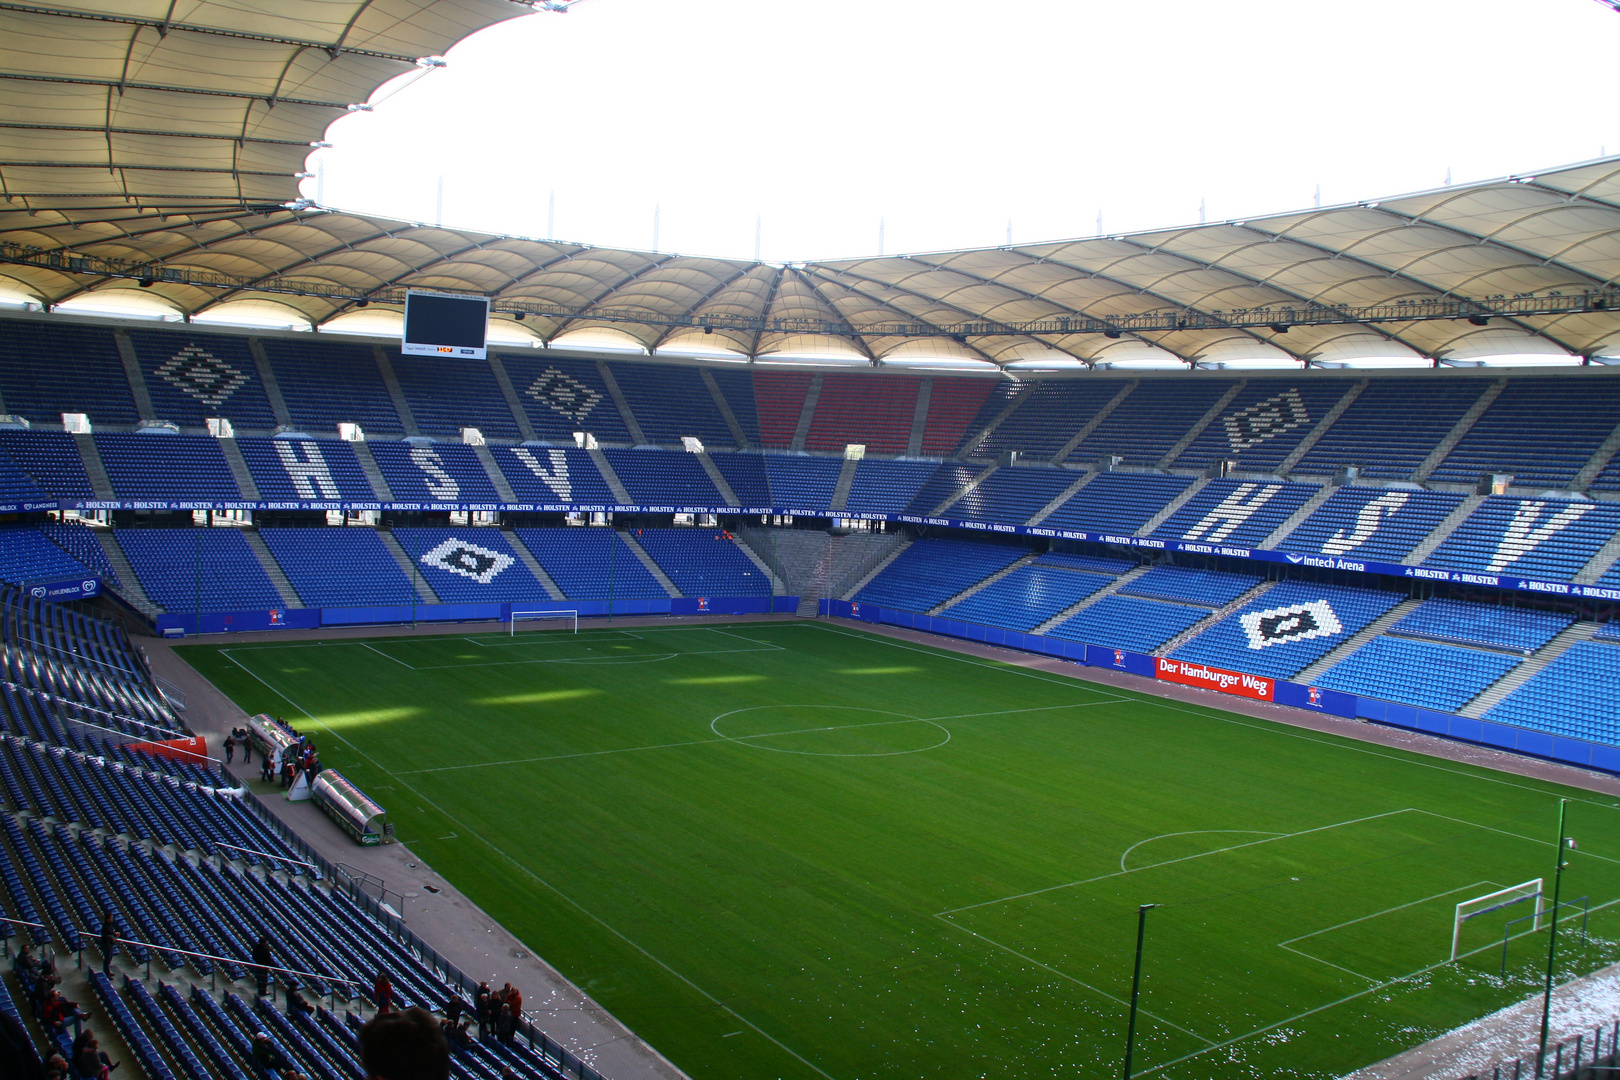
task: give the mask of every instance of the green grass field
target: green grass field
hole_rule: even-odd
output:
[[[1620,957],[1620,804],[1607,797],[869,635],[840,624],[798,622],[309,643],[185,646],[182,655],[249,712],[271,712],[313,735],[324,757],[387,807],[399,835],[446,877],[695,1078],[1118,1076],[1138,904],[1166,904],[1150,914],[1137,1062],[1142,1075],[1189,1078],[1335,1076],[1524,997],[1534,987],[1546,932],[1514,939],[1500,979],[1503,928],[1527,903],[1467,924],[1462,962],[1447,964],[1455,903],[1552,872],[1558,796],[1570,796],[1570,831],[1580,841],[1565,873],[1564,898],[1589,898],[1588,935],[1560,933],[1564,978]]]

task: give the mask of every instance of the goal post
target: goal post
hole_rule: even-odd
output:
[[[513,609],[510,614],[509,625],[509,637],[514,636],[520,621],[536,622],[558,620],[567,624],[566,630],[578,634],[578,610],[519,610]],[[556,629],[564,629],[563,625]]]
[[[1458,957],[1461,932],[1464,922],[1529,901],[1534,901],[1533,930],[1539,931],[1548,906],[1543,891],[1543,879],[1539,878],[1456,904],[1450,960],[1455,961]]]

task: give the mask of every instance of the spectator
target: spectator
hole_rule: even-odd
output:
[[[73,1080],[67,1059],[58,1052],[51,1054],[45,1065],[45,1074],[46,1080]]]
[[[456,1023],[447,1019],[441,1023],[441,1029],[450,1046],[464,1050],[469,1049],[474,1045],[474,1041],[468,1031],[470,1020],[464,1020]]]
[[[374,984],[374,1001],[376,1005],[378,1016],[383,1016],[393,1011],[393,997],[391,983],[386,973],[379,969]]]
[[[491,1033],[493,1022],[493,996],[487,981],[481,981],[474,998],[474,1014],[479,1027],[479,1040],[487,1041]]]
[[[460,1021],[464,1006],[463,1002],[458,993],[453,991],[448,996],[444,1009],[445,1018],[453,1025]]]
[[[505,1045],[512,1046],[515,1040],[516,1026],[510,1005],[503,1003],[500,1007],[500,1012],[496,1019],[495,1030],[496,1038]]]
[[[515,1023],[522,1021],[522,996],[520,991],[509,983],[506,984],[505,1003],[510,1006]]]
[[[249,733],[247,729],[244,728],[237,731],[238,740],[242,745],[244,757],[244,764],[251,764],[252,745]]]
[[[223,743],[225,755],[225,761],[227,765],[232,764],[236,744],[234,728],[231,733],[227,735]]]
[[[395,1014],[380,1014],[361,1028],[358,1034],[361,1052],[360,1056],[367,1080],[447,1080],[449,1073],[449,1049],[440,1025],[431,1014],[419,1008],[412,1008]]]
[[[66,999],[57,991],[53,989],[45,992],[38,1015],[41,1023],[52,1038],[66,1037],[68,1021],[77,1018],[88,1018],[89,1014],[81,1009],[77,1003]]]
[[[266,995],[268,989],[269,973],[268,969],[273,963],[273,959],[268,938],[261,935],[253,947],[252,958],[254,962],[258,993],[261,997]]]
[[[94,1035],[86,1030],[75,1043],[74,1065],[81,1077],[92,1078],[96,1080],[109,1080],[110,1073],[118,1068],[120,1063],[112,1062],[106,1053],[100,1049],[98,1041]]]
[[[116,948],[118,929],[113,913],[110,908],[103,911],[102,922],[100,929],[99,942],[103,965],[103,975],[110,977],[110,963]]]
[[[289,981],[286,986],[287,1010],[289,1015],[299,1012],[312,1016],[315,1008],[300,994],[298,984]]]
[[[276,1047],[271,1042],[267,1033],[261,1031],[256,1034],[252,1047],[252,1061],[255,1067],[266,1080],[270,1080],[291,1067],[291,1065]]]

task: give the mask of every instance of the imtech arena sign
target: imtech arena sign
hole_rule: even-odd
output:
[[[1155,675],[1158,679],[1255,699],[1269,701],[1274,700],[1275,681],[1271,678],[1217,668],[1168,658],[1156,658]]]

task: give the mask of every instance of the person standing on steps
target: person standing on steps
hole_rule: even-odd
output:
[[[274,963],[267,937],[261,935],[253,947],[252,956],[255,966],[255,974],[259,996],[265,996],[268,988],[269,973],[268,968]]]
[[[104,975],[110,978],[110,964],[116,947],[117,935],[117,926],[113,913],[110,908],[104,910],[100,929],[99,940],[100,949],[102,956],[102,971]]]

